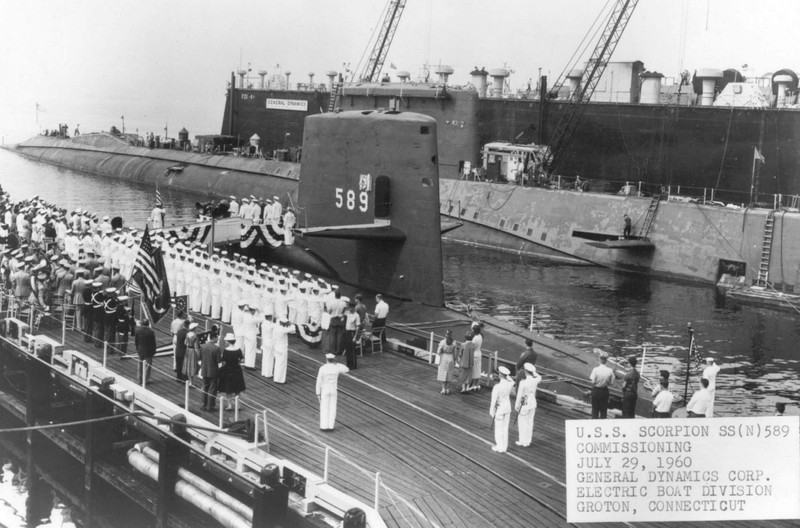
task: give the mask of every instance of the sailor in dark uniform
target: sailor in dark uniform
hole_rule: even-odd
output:
[[[129,337],[135,330],[135,323],[133,318],[130,314],[129,308],[127,304],[129,297],[124,295],[117,298],[118,303],[116,313],[116,342],[119,352],[123,355],[127,355],[127,348]]]
[[[95,347],[100,348],[105,336],[105,313],[104,304],[106,298],[102,283],[95,281],[92,285],[97,285],[95,290],[92,295],[92,316],[93,326],[92,335],[95,340],[94,343]]]
[[[82,296],[83,300],[83,304],[81,305],[83,326],[81,327],[84,334],[84,341],[88,343],[92,341],[93,325],[94,318],[93,299],[94,295],[102,284],[99,283],[92,282],[87,284]]]
[[[116,337],[117,333],[116,329],[117,317],[117,308],[119,304],[117,297],[117,292],[115,288],[110,287],[105,290],[104,311],[104,317],[105,339],[112,348],[112,351],[116,346]]]

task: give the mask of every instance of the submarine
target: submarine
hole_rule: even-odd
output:
[[[319,274],[344,283],[410,301],[435,306],[443,305],[442,266],[436,119],[412,112],[346,111],[309,116],[304,127],[302,164],[252,158],[140,147],[138,136],[115,133],[83,134],[70,139],[40,135],[14,146],[11,150],[27,158],[104,177],[124,179],[158,187],[168,187],[219,199],[234,195],[274,196],[297,213],[294,244],[266,243],[267,227],[227,218],[228,230],[234,229],[233,247],[252,257]],[[259,230],[258,242],[244,246],[240,237]],[[199,225],[194,230],[206,234],[215,230]]]

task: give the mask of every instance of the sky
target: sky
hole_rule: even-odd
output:
[[[123,115],[127,131],[163,133],[165,126],[172,137],[183,126],[193,135],[220,132],[226,87],[232,71],[241,68],[279,73],[291,72],[291,83],[308,81],[308,72],[315,72],[315,82],[326,82],[325,71],[357,67],[388,0],[263,0],[221,2],[204,0],[136,1],[80,0],[0,0],[0,134],[4,143],[18,142],[44,129],[67,123],[71,129],[80,124],[82,132],[121,127]],[[506,66],[512,70],[511,88],[523,88],[540,71],[553,81],[570,63],[570,59],[603,7],[606,0],[408,0],[386,62],[416,75],[424,63],[451,65],[455,70],[451,83],[468,83],[468,74],[475,66],[489,69]],[[749,76],[784,68],[800,70],[800,60],[793,37],[800,26],[800,2],[793,0],[640,0],[611,60],[642,60],[646,68],[674,77],[683,69],[747,67]]]

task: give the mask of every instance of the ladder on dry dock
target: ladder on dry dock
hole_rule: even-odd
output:
[[[768,284],[768,280],[773,236],[774,220],[774,211],[770,211],[766,219],[764,230],[761,258],[758,276],[756,282],[756,286],[762,286],[766,287]]]
[[[662,198],[662,194],[659,193],[653,196],[644,220],[640,228],[639,233],[639,239],[646,239],[648,235],[655,215],[659,204]]]
[[[343,83],[343,80],[340,75],[339,80],[334,82],[331,88],[329,103],[327,112],[331,112],[335,111],[337,98],[339,97]]]

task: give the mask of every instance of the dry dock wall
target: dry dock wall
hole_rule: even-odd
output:
[[[633,197],[537,188],[526,188],[504,184],[443,179],[440,183],[441,189],[440,213],[461,219],[466,225],[447,234],[447,239],[521,253],[541,254],[540,249],[531,250],[531,243],[565,258],[573,257],[592,263],[619,269],[646,272],[669,277],[713,283],[718,279],[721,261],[744,262],[749,282],[756,278],[761,260],[765,224],[769,213],[767,209],[737,209],[672,201],[660,202],[648,235],[655,248],[651,251],[597,248],[589,245],[581,233],[615,236],[622,235],[623,215],[628,214],[633,222],[633,235],[638,234],[651,202],[650,197]],[[769,278],[780,288],[785,285],[788,290],[800,290],[800,213],[779,211],[775,213],[775,220]]]

